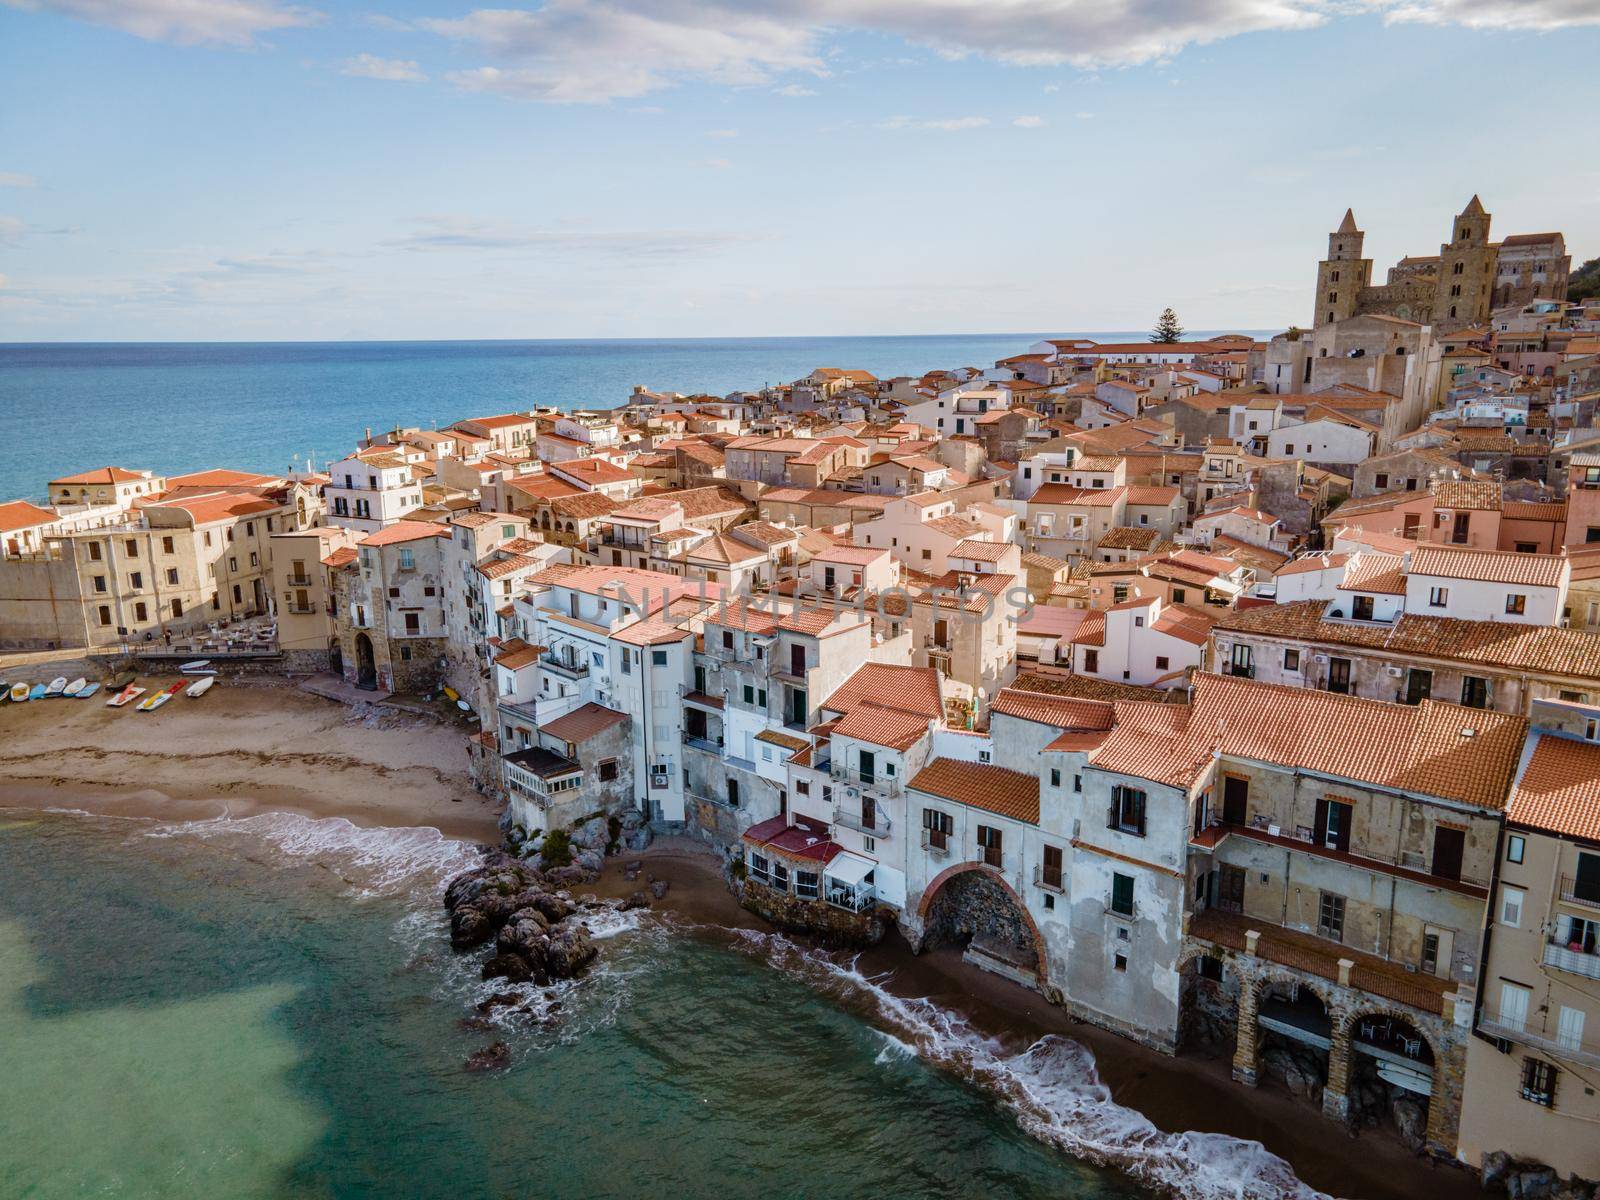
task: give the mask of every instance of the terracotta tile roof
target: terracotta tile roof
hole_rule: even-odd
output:
[[[1410,569],[1412,575],[1541,587],[1559,587],[1568,565],[1562,555],[1516,553],[1512,551],[1493,551],[1423,544],[1419,544],[1412,554]]]
[[[928,735],[931,718],[925,715],[907,712],[868,701],[848,713],[833,726],[832,735],[849,737],[901,751],[905,750]]]
[[[34,527],[53,522],[59,519],[54,511],[42,508],[24,500],[0,503],[0,532],[9,532]]]
[[[1129,486],[1126,490],[1126,501],[1129,505],[1146,506],[1168,506],[1182,496],[1179,488],[1168,486]]]
[[[766,559],[766,551],[740,542],[721,534],[713,534],[684,553],[686,560],[728,565]]]
[[[365,547],[378,547],[415,541],[430,537],[449,537],[449,530],[443,526],[438,524],[408,520],[398,520],[364,537],[358,545]]]
[[[885,548],[859,547],[851,545],[836,545],[813,554],[813,561],[828,563],[842,563],[860,565],[866,565],[877,561],[889,555],[889,550]]]
[[[1409,706],[1197,672],[1191,706],[1170,706],[1117,704],[1113,733],[1092,760],[1094,765],[1186,789],[1201,775],[1214,749],[1224,754],[1494,809],[1503,807],[1527,728],[1525,718],[1430,700]]]
[[[1437,507],[1460,510],[1500,511],[1502,505],[1502,485],[1494,481],[1451,480],[1437,479],[1429,485]]]
[[[943,702],[938,673],[935,669],[868,662],[861,667],[833,692],[820,707],[829,711],[847,713],[868,702],[889,706],[937,720],[943,720]]]
[[[1046,673],[1041,671],[1020,673],[1011,686],[1016,690],[1040,692],[1051,695],[1106,702],[1122,700],[1143,700],[1172,703],[1183,699],[1179,694],[1162,690],[1067,673]]]
[[[991,701],[990,712],[1051,726],[1064,730],[1107,730],[1112,726],[1113,710],[1110,703],[1026,690],[1016,685],[999,690]]]
[[[951,515],[923,522],[925,528],[936,530],[946,535],[963,541],[967,539],[978,537],[986,532],[984,527],[971,519],[957,515]]]
[[[58,478],[50,481],[50,486],[63,485],[99,485],[138,481],[144,477],[141,473],[112,466],[108,466],[69,476]]]
[[[343,547],[335,550],[327,556],[321,559],[322,565],[334,568],[340,567],[353,562],[358,558],[358,551],[353,547]]]
[[[1093,647],[1103,647],[1105,643],[1106,620],[1104,610],[1088,610],[1073,633],[1071,640],[1072,644]]]
[[[969,539],[965,539],[950,551],[950,557],[987,562],[997,562],[1006,557],[1012,547],[1012,543]]]
[[[781,815],[752,826],[741,835],[742,839],[792,860],[825,864],[841,852],[842,847],[827,837],[828,828],[825,824],[796,815],[791,826],[789,817]]]
[[[565,480],[542,474],[507,479],[503,481],[503,485],[535,499],[553,500],[560,497],[587,494],[575,485]]]
[[[628,471],[602,458],[592,457],[564,461],[549,464],[548,470],[594,486],[625,481],[635,478]]]
[[[569,743],[580,744],[629,719],[627,715],[595,703],[591,702],[540,726],[540,732]]]
[[[457,423],[461,425],[474,425],[491,429],[503,428],[534,423],[534,418],[526,414],[510,413],[470,418]]]
[[[530,556],[519,554],[511,554],[477,564],[475,569],[487,579],[496,580],[520,570],[539,567],[539,560]]]
[[[1517,781],[1506,811],[1507,822],[1600,844],[1600,745],[1536,730],[1532,750]]]
[[[754,735],[756,740],[773,744],[793,752],[809,749],[811,744],[805,739],[773,729],[764,729]]]
[[[1037,825],[1039,820],[1039,777],[996,766],[937,757],[910,780],[909,788],[933,796],[990,812],[1025,823]]]
[[[1097,545],[1097,549],[1118,549],[1149,550],[1159,539],[1161,535],[1157,529],[1145,527],[1126,527],[1121,526],[1110,529]]]
[[[1503,517],[1508,520],[1559,521],[1566,519],[1568,508],[1565,500],[1556,502],[1504,501],[1502,509]]]
[[[1403,560],[1400,556],[1373,553],[1359,555],[1353,563],[1348,563],[1343,579],[1337,586],[1338,590],[1403,596],[1407,592]]]
[[[531,747],[506,755],[504,760],[542,778],[548,778],[577,773],[582,770],[580,763],[542,747]]]
[[[1081,505],[1093,507],[1112,507],[1124,496],[1128,489],[1123,486],[1101,489],[1084,489],[1065,484],[1049,483],[1041,486],[1027,502],[1031,505]]]
[[[1168,604],[1150,627],[1154,630],[1196,645],[1205,644],[1217,619],[1213,614],[1181,604]]]
[[[494,660],[495,665],[511,670],[517,670],[535,663],[543,652],[543,647],[530,644],[519,638],[514,638],[503,643]]]

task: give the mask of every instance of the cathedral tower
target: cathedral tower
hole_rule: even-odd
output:
[[[1486,322],[1489,317],[1497,259],[1497,250],[1489,241],[1490,217],[1475,194],[1453,223],[1451,240],[1441,246],[1437,291],[1432,314],[1433,323],[1447,329]]]
[[[1370,281],[1372,261],[1362,257],[1364,233],[1357,228],[1352,211],[1348,209],[1337,230],[1330,234],[1328,256],[1319,263],[1313,322],[1313,329],[1356,315],[1358,294]]]

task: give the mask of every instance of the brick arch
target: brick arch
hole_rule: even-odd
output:
[[[1256,989],[1256,999],[1259,1004],[1265,989],[1272,985],[1289,985],[1308,990],[1322,1002],[1332,1027],[1337,1029],[1347,1016],[1341,1007],[1331,985],[1325,982],[1309,980],[1299,975],[1267,969],[1255,974],[1251,985]]]
[[[933,902],[946,883],[957,876],[976,871],[984,873],[1004,891],[1019,912],[1033,940],[1036,960],[1036,971],[1040,990],[1048,995],[1049,982],[1048,961],[1043,937],[1025,903],[998,870],[980,862],[956,863],[940,872],[923,891],[917,911],[919,925],[925,926]]]
[[[1417,1015],[1400,1007],[1376,1003],[1359,1002],[1351,1006],[1343,1015],[1342,1028],[1353,1040],[1359,1020],[1370,1017],[1387,1017],[1404,1023],[1414,1029],[1427,1045],[1433,1060],[1432,1064],[1437,1072],[1443,1062],[1445,1046]]]

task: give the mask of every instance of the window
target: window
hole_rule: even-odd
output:
[[[724,630],[722,633],[722,645],[724,649],[733,649],[734,645],[734,636],[732,630]]]
[[[1113,872],[1110,902],[1110,911],[1121,916],[1130,917],[1134,916],[1134,877]]]
[[[1375,487],[1378,491],[1388,490],[1389,485],[1389,477],[1387,473],[1379,473],[1375,475],[1374,483]]]
[[[1284,651],[1283,668],[1286,671],[1298,671],[1300,668],[1300,651],[1297,649],[1287,649]]]
[[[1374,619],[1375,603],[1374,596],[1358,595],[1353,598],[1352,609],[1352,618],[1359,620],[1370,621]]]
[[[109,606],[102,605],[98,607],[98,617],[100,626],[109,626],[111,623],[111,612]]]
[[[1554,1065],[1539,1059],[1529,1057],[1524,1060],[1520,1093],[1523,1099],[1547,1108],[1553,1107],[1553,1102],[1557,1076],[1557,1070]]]
[[[1345,914],[1345,898],[1334,894],[1323,892],[1320,898],[1318,931],[1322,936],[1335,941],[1342,941],[1342,936]]]
[[[236,557],[229,557],[228,562],[228,569],[230,573],[237,573],[237,561]]]
[[[1520,864],[1524,862],[1526,841],[1525,837],[1521,835],[1509,835],[1506,856],[1509,863]]]
[[[1073,791],[1076,793],[1082,793],[1082,776],[1075,774],[1073,782]]]
[[[134,604],[135,620],[142,622],[147,619],[147,607],[145,603],[141,601]]]
[[[1466,707],[1482,709],[1487,709],[1489,702],[1489,681],[1484,677],[1466,676],[1463,679],[1461,704]]]
[[[1448,588],[1440,587],[1431,587],[1429,593],[1429,607],[1443,608],[1448,606],[1449,593]]]
[[[170,536],[164,536],[162,539],[162,548],[164,554],[174,554],[174,539]]]
[[[93,576],[93,581],[94,591],[98,593],[105,593],[107,589],[105,576],[101,575]]]
[[[1157,656],[1155,660],[1155,669],[1164,671],[1169,669],[1170,661],[1168,656]]]
[[[937,809],[925,808],[922,815],[922,826],[925,832],[924,843],[928,848],[943,850],[947,848],[953,828],[953,819],[949,814]]]
[[[1511,928],[1520,928],[1526,893],[1524,889],[1502,885],[1501,892],[1500,923]]]
[[[1236,677],[1253,678],[1254,674],[1253,661],[1253,649],[1250,645],[1236,642],[1232,649],[1228,673]]]
[[[1085,660],[1084,669],[1086,673],[1098,673],[1099,667],[1099,653],[1097,649],[1091,648],[1085,650]]]
[[[102,561],[102,552],[100,544],[95,542],[90,542],[88,545],[88,558],[92,561]],[[1600,541],[1600,538],[1592,538],[1589,540]],[[1600,533],[1600,529],[1591,530],[1596,533]]]
[[[420,633],[420,613],[413,611],[404,612],[404,623],[406,635],[416,635]]]
[[[1061,784],[1061,772],[1059,768],[1050,768],[1050,785],[1058,788]]]
[[[1508,594],[1505,603],[1505,613],[1516,615],[1524,615],[1526,611],[1526,594]]]
[[[1117,785],[1112,788],[1112,798],[1108,815],[1108,827],[1137,836],[1146,836],[1146,794],[1143,790]]]
[[[1578,1050],[1582,1048],[1582,1037],[1585,1021],[1585,1010],[1562,1006],[1559,1014],[1557,1036],[1557,1042],[1563,1049]]]
[[[1425,974],[1433,975],[1437,973],[1437,969],[1440,945],[1440,934],[1433,932],[1426,932],[1423,938],[1420,965],[1420,971]]]
[[[992,867],[999,868],[1003,867],[1003,831],[995,827],[979,825],[976,831],[976,838],[983,862]]]
[[[129,577],[131,589],[136,591],[142,589],[142,572],[132,572]]]
[[[1317,844],[1323,847],[1348,852],[1352,822],[1353,808],[1349,803],[1323,798],[1316,801],[1314,821],[1314,834]]]
[[[125,543],[125,551],[128,558],[138,558],[138,544],[136,540],[132,539],[127,539]]]
[[[652,666],[666,666],[668,661],[668,653],[664,650],[653,650],[651,653]]]
[[[406,548],[401,548],[398,552],[398,569],[407,571],[413,570],[415,566],[415,556],[413,550]]]
[[[1063,852],[1060,847],[1045,845],[1043,849],[1043,860],[1041,872],[1041,882],[1047,887],[1061,889],[1063,885]]]
[[[175,568],[169,568],[166,572],[166,582],[170,585],[177,585],[179,582],[179,571]]]

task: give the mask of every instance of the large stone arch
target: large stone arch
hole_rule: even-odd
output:
[[[999,871],[983,863],[966,862],[953,865],[938,874],[922,892],[917,911],[919,927],[925,931],[941,896],[946,896],[948,883],[969,876],[978,876],[984,886],[993,886],[1009,900],[1012,909],[1031,940],[1039,989],[1046,995],[1050,994],[1048,957],[1043,937],[1023,900],[1010,885]]]
[[[1344,1050],[1343,1078],[1347,1084],[1352,1079],[1353,1045],[1361,1021],[1372,1018],[1386,1018],[1402,1022],[1416,1032],[1426,1046],[1431,1059],[1432,1083],[1429,1096],[1425,1140],[1426,1148],[1436,1154],[1453,1157],[1455,1153],[1461,1100],[1460,1078],[1464,1070],[1464,1051],[1451,1043],[1447,1028],[1440,1030],[1441,1018],[1427,1016],[1400,1005],[1388,1004],[1376,998],[1364,997],[1349,1007],[1338,1030],[1335,1046]],[[1338,1113],[1328,1112],[1347,1119],[1351,1116],[1347,1101]]]

